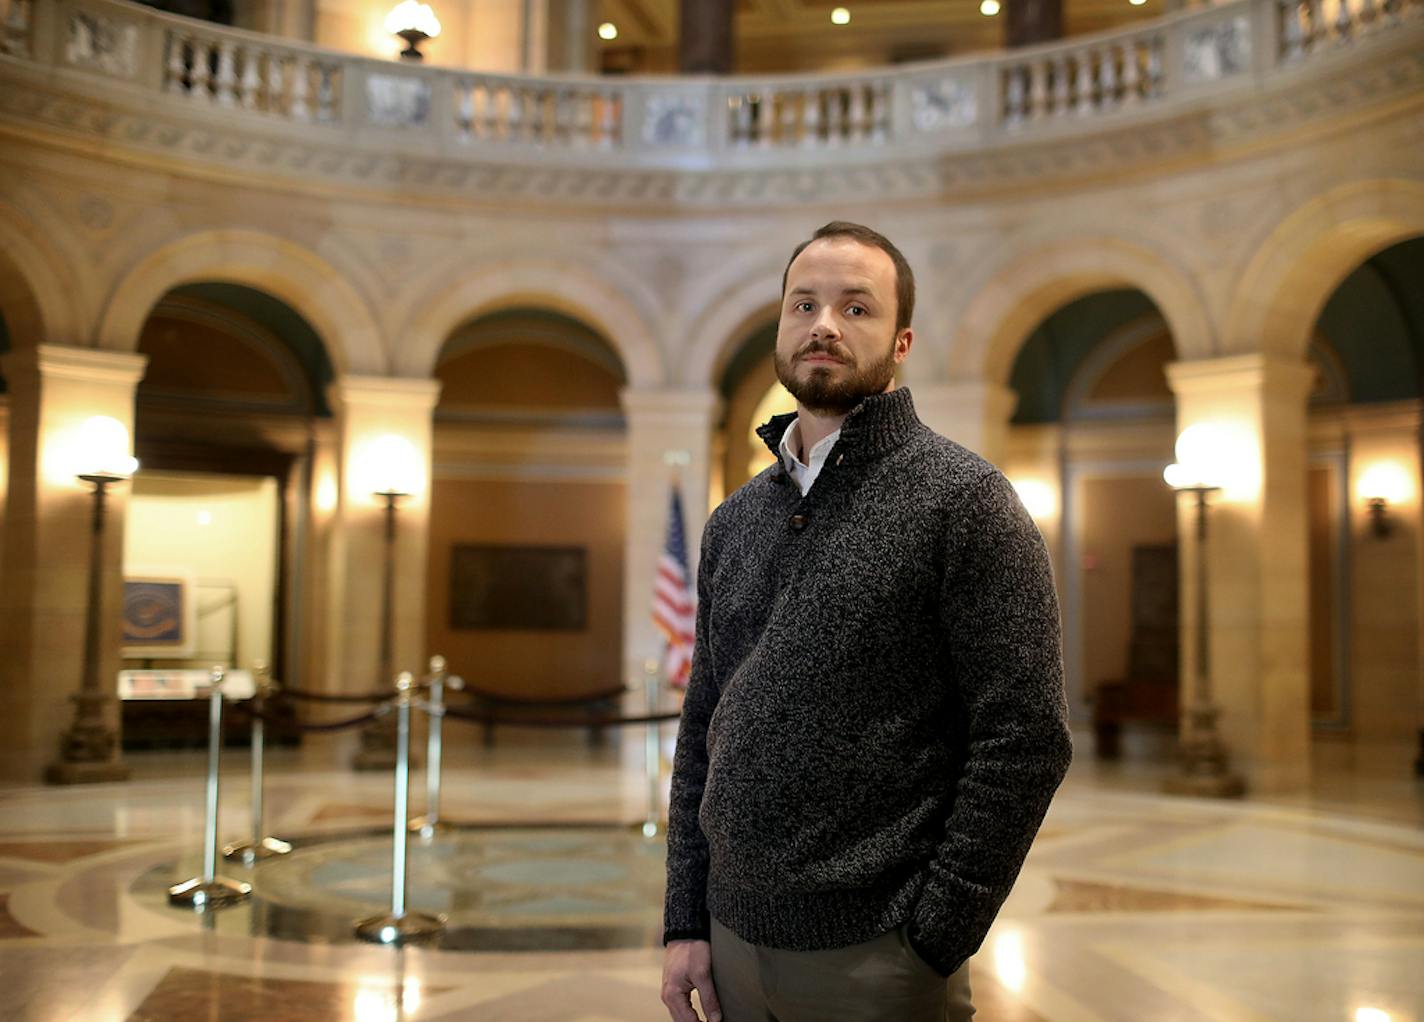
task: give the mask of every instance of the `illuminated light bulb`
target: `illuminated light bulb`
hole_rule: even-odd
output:
[[[1000,0],[982,0],[979,9],[981,14],[985,16],[990,17],[997,15],[1001,10],[1001,5]]]
[[[1382,461],[1370,465],[1361,475],[1357,484],[1357,496],[1364,501],[1382,500],[1391,505],[1396,505],[1406,501],[1410,497],[1413,487],[1408,473],[1400,464],[1390,461]]]
[[[844,7],[835,7],[830,14],[830,19],[833,24],[838,25],[846,25],[850,23],[851,17],[849,10]]]
[[[1387,1012],[1378,1008],[1365,1006],[1357,1008],[1354,1017],[1354,1022],[1391,1022],[1391,1015]]]
[[[602,22],[597,29],[597,33],[600,38],[606,41],[611,41],[617,39],[619,33],[616,25],[611,22]]]
[[[120,421],[108,416],[94,416],[85,421],[79,428],[74,440],[75,458],[78,468],[75,475],[97,475],[125,478],[132,476],[138,467],[138,461],[129,454],[129,431]]]
[[[367,493],[382,494],[412,495],[424,489],[423,459],[412,441],[396,434],[386,434],[370,440],[359,452],[360,471],[367,484]]]
[[[440,35],[441,25],[430,6],[417,0],[404,0],[389,12],[385,20],[385,28],[389,33],[399,35],[405,32],[419,33],[428,39]]]
[[[1146,3],[1146,0],[1129,0],[1130,4],[1134,6],[1140,6]]]
[[[208,511],[204,510],[198,512],[196,518],[197,524],[201,526],[208,526],[212,524],[212,514]]]

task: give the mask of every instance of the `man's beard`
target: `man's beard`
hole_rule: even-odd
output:
[[[797,400],[799,404],[814,414],[825,416],[845,415],[865,398],[885,391],[893,380],[896,367],[894,338],[882,359],[860,366],[846,347],[837,343],[812,342],[797,351],[788,362],[778,350],[774,354],[774,364],[778,380]],[[842,367],[812,366],[806,377],[798,378],[794,372],[795,365],[804,357],[817,353],[828,354],[840,360],[850,371],[849,375],[837,381],[836,374]]]

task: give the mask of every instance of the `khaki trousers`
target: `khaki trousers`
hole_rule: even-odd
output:
[[[786,951],[749,944],[714,919],[711,923],[712,977],[725,1022],[959,1022],[973,1016],[967,963],[946,980],[919,958],[906,939],[903,926],[863,943],[822,951]]]

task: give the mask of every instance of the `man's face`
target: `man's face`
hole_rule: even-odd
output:
[[[790,265],[780,315],[774,360],[778,379],[806,410],[819,415],[843,415],[866,397],[890,389],[896,367],[905,359],[913,340],[910,328],[896,332],[895,268],[887,252],[847,238],[830,237],[812,242]]]

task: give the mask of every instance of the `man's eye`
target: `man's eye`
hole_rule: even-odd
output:
[[[811,302],[807,301],[803,301],[798,303],[797,303],[795,307],[797,311],[806,312],[812,311],[813,307]]]
[[[863,306],[853,305],[847,309],[848,314],[855,316],[862,316],[867,314],[867,310]]]

